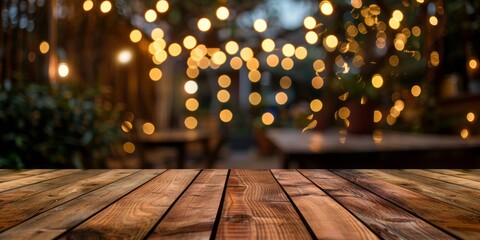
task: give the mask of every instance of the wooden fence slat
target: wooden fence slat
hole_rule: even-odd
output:
[[[149,239],[207,239],[211,236],[217,214],[226,182],[228,170],[206,170],[202,171],[192,184],[171,209],[149,237]]]
[[[341,177],[326,170],[303,170],[299,171],[360,219],[374,232],[382,238],[389,239],[453,239],[449,236],[433,226],[378,196]]]
[[[285,190],[299,210],[315,234],[318,239],[379,239],[365,225],[358,220],[344,208],[315,185],[298,172],[294,170],[271,170],[275,177]]]
[[[452,234],[465,239],[480,239],[480,215],[454,206],[430,197],[414,192],[402,187],[389,183],[378,178],[371,177],[358,171],[349,170],[335,170],[334,172],[367,189],[412,212],[440,228]]]
[[[83,221],[87,219],[119,198],[148,181],[157,176],[165,170],[143,170],[133,174],[110,184],[81,196],[34,217],[0,234],[0,239],[52,239],[59,236]]]
[[[0,183],[0,192],[1,192],[28,185],[33,184],[52,179],[73,173],[82,171],[78,169],[66,169],[64,170],[60,170],[32,176],[19,179]]]
[[[415,174],[426,177],[443,181],[462,186],[469,187],[475,189],[480,190],[480,182],[475,181],[458,177],[441,174],[424,170],[410,169],[406,169],[408,170],[403,170],[411,174]]]
[[[106,185],[132,174],[139,170],[111,170],[102,174],[85,179],[34,195],[30,197],[13,202],[0,206],[0,233],[28,219],[48,210],[71,200],[79,196],[92,191]]]
[[[454,170],[446,169],[430,169],[429,171],[435,172],[447,175],[450,175],[458,177],[475,181],[480,182],[480,173],[472,171],[468,172],[468,170],[458,170],[452,169]]]
[[[312,237],[286,195],[268,170],[231,170],[227,184],[226,194],[221,217],[216,236],[219,239],[225,239],[235,238],[244,239],[311,239]]]
[[[93,239],[143,239],[169,207],[188,186],[199,172],[199,170],[168,170],[135,190],[109,206],[105,209],[64,235],[62,239],[82,239],[86,238]]]
[[[1,176],[0,177],[0,183],[2,182],[6,182],[15,180],[27,177],[45,173],[54,171],[56,170],[50,169],[36,169],[32,170],[22,170],[11,172],[14,174],[9,174]]]

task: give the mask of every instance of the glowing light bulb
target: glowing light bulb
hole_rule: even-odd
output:
[[[230,13],[229,12],[228,8],[227,8],[223,6],[222,6],[218,8],[217,7],[216,14],[217,18],[220,20],[226,20],[229,16]]]
[[[204,32],[208,31],[211,27],[211,23],[209,19],[205,18],[201,18],[200,20],[199,18],[197,25],[199,30]]]

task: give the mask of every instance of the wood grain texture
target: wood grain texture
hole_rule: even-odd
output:
[[[53,169],[35,169],[33,170],[20,170],[11,172],[11,174],[7,174],[2,176],[0,176],[0,182],[6,182],[23,178],[36,175],[54,171]]]
[[[170,206],[190,183],[200,171],[198,170],[168,170],[135,190],[109,206],[105,209],[63,236],[62,239],[140,239],[144,238],[147,234]]]
[[[222,213],[216,236],[219,239],[228,239],[232,238],[245,239],[311,239],[312,237],[305,226],[287,197],[272,175],[268,170],[231,170],[228,181]]]
[[[430,171],[447,175],[449,175],[458,177],[475,181],[480,182],[480,173],[470,170],[460,170],[440,169],[431,169],[428,171]]]
[[[290,197],[305,219],[310,227],[313,231],[318,239],[379,239],[365,225],[358,220],[344,208],[315,185],[298,172],[289,170],[271,170],[275,177]]]
[[[149,239],[209,239],[212,233],[214,224],[219,208],[226,181],[228,170],[203,170],[200,174],[164,218],[149,237]]]
[[[355,215],[375,233],[382,238],[387,239],[452,239],[451,237],[424,221],[416,217],[395,205],[343,178],[326,170],[301,170],[299,171],[312,181],[351,212]]]
[[[459,177],[441,174],[424,170],[411,169],[407,169],[406,172],[423,176],[443,181],[462,186],[469,187],[475,189],[480,190],[480,182],[475,181]]]
[[[79,180],[88,178],[105,172],[108,170],[87,170],[67,175],[53,179],[14,189],[3,192],[0,193],[0,206],[1,206],[9,202],[19,201],[20,200],[39,193],[45,191],[59,187]]]
[[[480,215],[457,207],[427,196],[411,191],[407,189],[367,175],[359,171],[349,170],[335,170],[334,172],[351,181],[356,183],[361,186],[416,214],[424,219],[450,233],[464,239],[480,239]]]
[[[0,239],[52,239],[57,237],[79,224],[121,197],[126,194],[165,171],[166,170],[143,170],[124,178],[72,200],[34,217],[0,234]]]
[[[78,169],[67,169],[65,170],[61,170],[49,172],[42,174],[32,176],[19,179],[0,183],[0,192],[1,192],[28,185],[33,184],[52,179],[73,173],[82,171]]]
[[[45,191],[27,198],[22,199],[18,201],[7,203],[1,206],[0,207],[0,233],[26,220],[50,209],[60,205],[77,197],[111,183],[134,173],[139,170],[111,170],[99,175],[95,176],[65,185],[51,190]]]

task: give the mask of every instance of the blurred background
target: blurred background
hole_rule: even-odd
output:
[[[478,145],[473,145],[480,128],[477,119],[480,112],[480,0],[400,0],[373,1],[363,0],[142,0],[0,0],[0,168],[133,168],[166,167],[271,168],[286,167],[284,158],[293,151],[318,156],[323,151],[338,152],[351,154],[366,141],[372,143],[365,148],[389,150],[412,140],[396,136],[430,136],[412,142],[432,151],[458,145],[461,153],[468,148],[478,153]],[[362,137],[360,143],[350,142],[348,149],[334,145],[349,143],[347,136]],[[418,150],[406,145],[401,149]],[[434,146],[426,143],[441,142]],[[410,151],[405,157],[414,156]]]

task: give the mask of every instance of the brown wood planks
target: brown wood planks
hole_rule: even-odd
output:
[[[226,181],[228,170],[203,170],[200,174],[167,214],[149,237],[149,239],[207,239],[211,236],[215,221],[219,208]]]
[[[432,169],[428,171],[430,171],[439,173],[447,175],[451,175],[454,176],[471,180],[475,181],[480,182],[480,173],[474,171],[464,170],[460,170],[440,169]]]
[[[7,203],[1,206],[0,207],[0,211],[2,216],[0,219],[0,232],[4,231],[9,228],[32,217],[84,194],[125,177],[134,173],[139,170],[111,170],[99,175],[85,179],[37,194],[27,198],[22,199],[18,201]]]
[[[45,173],[50,172],[55,170],[51,169],[35,169],[33,170],[20,170],[11,172],[11,174],[7,174],[2,176],[0,176],[0,182],[5,182],[23,178],[36,175]]]
[[[450,237],[433,226],[378,196],[326,170],[301,170],[300,172],[315,183],[327,193],[360,219],[364,223],[374,232],[382,238],[389,239],[396,239],[400,238],[407,239],[451,239]]]
[[[469,187],[475,189],[480,190],[480,182],[475,181],[458,177],[432,172],[424,170],[411,169],[405,170],[403,170],[407,172],[431,178],[455,184],[462,186]]]
[[[334,172],[365,188],[390,201],[412,212],[433,224],[459,237],[466,239],[480,239],[480,215],[454,206],[430,197],[414,192],[402,187],[389,183],[378,178],[371,177],[358,171],[348,170],[336,170]]]
[[[75,169],[67,169],[65,170],[60,170],[32,176],[19,179],[0,183],[0,192],[6,191],[12,189],[36,183],[52,179],[73,173],[78,172],[82,171],[81,170]]]
[[[231,170],[228,181],[227,186],[222,213],[216,236],[219,239],[239,238],[242,239],[310,239],[312,237],[281,188],[268,170]]]
[[[68,239],[72,238],[77,239],[89,238],[110,239],[139,239],[144,238],[147,234],[177,198],[197,175],[200,170],[168,170],[135,190],[122,198],[71,231],[66,234],[63,238]]]
[[[379,239],[370,230],[344,208],[315,185],[298,172],[289,170],[272,170],[272,172],[280,184],[285,190],[306,220],[318,239]]]
[[[72,200],[34,217],[0,234],[0,239],[52,239],[62,234],[88,218],[129,192],[162,173],[164,170],[143,170],[124,178]]]

